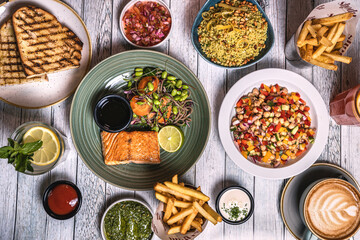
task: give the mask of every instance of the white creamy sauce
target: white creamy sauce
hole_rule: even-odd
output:
[[[249,197],[246,193],[239,189],[231,189],[233,190],[226,191],[221,197],[219,202],[219,206],[221,214],[227,219],[231,221],[239,221],[245,218],[248,214],[251,208],[251,202]]]

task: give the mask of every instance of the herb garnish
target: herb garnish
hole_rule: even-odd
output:
[[[248,214],[248,211],[247,204],[244,205],[246,206],[242,209],[240,209],[238,205],[234,203],[231,203],[229,207],[230,208],[226,208],[225,203],[224,203],[222,208],[229,216],[229,220],[234,221],[240,221],[244,219]]]
[[[34,152],[41,148],[41,147],[43,143],[41,140],[24,144],[20,144],[16,141],[10,138],[8,138],[9,146],[5,146],[1,148],[0,149],[0,158],[7,158],[9,164],[13,164],[15,168],[15,170],[21,172],[25,172],[25,170],[32,172],[34,171],[32,166],[30,160],[34,160],[32,158],[34,154]]]

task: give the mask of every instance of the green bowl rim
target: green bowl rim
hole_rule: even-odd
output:
[[[76,144],[74,138],[73,128],[72,121],[74,102],[79,90],[84,83],[86,78],[95,70],[98,66],[106,61],[111,61],[112,59],[124,54],[131,52],[141,52],[158,54],[171,59],[186,69],[199,83],[202,90],[205,94],[205,98],[209,111],[208,117],[209,119],[208,130],[205,143],[199,155],[196,160],[190,168],[186,170],[183,174],[187,173],[199,160],[203,154],[208,143],[211,131],[211,126],[212,122],[210,102],[206,91],[202,83],[192,71],[186,66],[178,60],[166,54],[151,50],[147,50],[140,49],[136,50],[130,50],[115,54],[103,60],[95,65],[85,76],[80,83],[75,92],[73,98],[71,105],[70,112],[69,123],[70,121],[70,130],[73,144],[79,157],[80,157],[83,162],[91,172],[104,181],[112,185],[126,190],[135,191],[147,191],[151,189],[145,188],[134,189],[117,185],[107,180],[98,174],[91,168],[89,166],[86,161],[85,161]]]

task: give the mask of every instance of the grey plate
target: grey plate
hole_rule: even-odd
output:
[[[284,188],[281,197],[280,205],[281,215],[284,223],[287,229],[295,238],[300,240],[303,236],[305,232],[306,228],[302,221],[300,217],[299,210],[299,202],[301,195],[307,186],[311,183],[322,178],[341,177],[346,180],[354,186],[359,190],[359,185],[353,176],[348,172],[340,167],[333,164],[327,163],[317,163],[312,165],[309,169],[298,175],[289,179]]]

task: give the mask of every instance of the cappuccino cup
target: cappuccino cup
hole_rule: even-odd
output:
[[[300,199],[299,208],[301,219],[309,230],[309,231],[305,233],[303,239],[310,240],[316,239],[327,240],[346,240],[351,239],[360,228],[360,193],[353,185],[346,181],[336,178],[328,178],[316,181],[308,186],[303,193]]]

